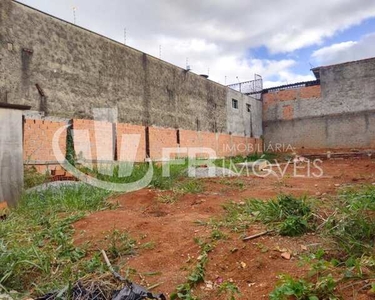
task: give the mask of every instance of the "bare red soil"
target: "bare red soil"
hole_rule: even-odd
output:
[[[205,190],[202,194],[187,194],[174,204],[162,204],[157,196],[162,192],[146,189],[122,195],[110,200],[120,205],[116,209],[94,213],[75,223],[75,244],[81,244],[89,242],[92,249],[104,248],[108,242],[105,238],[112,229],[125,230],[140,243],[153,242],[156,246],[152,249],[138,249],[136,255],[127,258],[123,261],[122,272],[128,267],[133,268],[140,274],[151,272],[161,272],[154,276],[137,276],[133,278],[137,283],[149,284],[162,283],[154,290],[169,294],[174,291],[177,285],[185,282],[190,269],[195,265],[200,250],[193,238],[208,237],[211,232],[210,228],[196,224],[196,220],[207,220],[225,215],[222,205],[231,201],[239,202],[249,198],[269,199],[281,193],[299,196],[304,195],[314,196],[323,201],[330,195],[336,194],[338,189],[346,185],[358,185],[366,183],[375,183],[375,160],[367,159],[325,160],[321,166],[324,171],[324,176],[320,178],[293,178],[293,166],[289,166],[286,176],[281,180],[273,175],[263,178],[253,176],[243,176],[239,178],[220,178],[204,180]],[[297,255],[320,240],[318,236],[308,235],[296,238],[289,238],[277,236],[264,236],[248,242],[243,242],[240,238],[240,233],[226,232],[230,238],[218,242],[217,246],[210,255],[205,280],[214,282],[218,280],[232,281],[239,287],[241,294],[237,299],[267,299],[278,280],[277,275],[284,273],[299,277],[306,275],[307,269],[299,265]],[[226,299],[226,295],[218,295],[217,290],[207,290],[207,284],[202,284],[195,292],[203,299]],[[248,236],[265,230],[261,225],[255,224],[247,231]],[[281,253],[284,249],[293,254],[290,260],[282,258]],[[239,180],[244,183],[243,190],[231,183]],[[344,292],[346,299],[354,299],[351,295],[352,291]],[[306,174],[306,169],[298,169],[298,174]],[[365,295],[361,295],[362,299],[367,299]]]

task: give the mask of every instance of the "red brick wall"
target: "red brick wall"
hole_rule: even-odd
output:
[[[310,99],[315,99],[321,97],[321,85],[316,85],[314,86],[304,87],[293,89],[285,90],[274,92],[267,93],[263,95],[263,110],[267,110],[278,102],[295,100]]]
[[[179,130],[180,141],[180,145],[177,144],[177,130],[164,128],[149,127],[149,137],[150,155],[153,160],[162,160],[163,148],[208,148],[213,149],[216,153],[217,157],[226,157],[240,155],[247,155],[255,151],[258,140],[245,137],[223,134],[207,132],[201,132],[185,130]],[[78,158],[82,157],[89,160],[106,160],[110,161],[114,159],[113,128],[112,123],[87,120],[73,119],[73,138],[75,151]],[[24,128],[24,157],[25,161],[29,160],[36,161],[56,161],[52,148],[52,139],[56,131],[62,126],[68,125],[67,123],[38,120],[26,120]],[[141,162],[145,160],[146,156],[146,128],[142,126],[120,123],[116,125],[117,161],[132,161]],[[65,128],[59,140],[60,148],[65,155],[66,150],[66,139],[67,133]],[[175,158],[179,154],[174,154],[169,158]],[[180,156],[184,157],[188,154],[183,152]],[[206,157],[202,152],[201,157]]]
[[[290,105],[285,105],[283,108],[283,119],[288,120],[292,120],[294,115],[294,107]]]
[[[305,87],[301,89],[300,90],[300,99],[308,99],[317,98],[321,98],[321,87],[320,85],[316,85],[316,86]]]
[[[113,137],[112,123],[89,120],[73,119],[73,134],[74,146],[77,157],[82,157],[86,159],[99,160],[113,160],[114,156]]]
[[[262,152],[262,147],[261,140],[259,139],[252,138],[240,136],[233,136],[228,134],[224,134],[204,132],[200,132],[184,130],[180,130],[180,147],[205,147],[213,149],[216,151],[217,157],[227,157],[241,155],[245,156],[255,152]]]
[[[178,148],[177,139],[177,130],[173,129],[159,128],[153,127],[149,127],[149,135],[150,151],[150,155],[151,159],[156,160],[160,160],[164,157],[162,152],[163,148]],[[177,155],[171,155],[171,158],[175,157]]]
[[[218,144],[217,153],[218,157],[227,157],[232,156],[232,154],[231,150],[232,144],[231,135],[227,134],[219,134],[218,137]]]
[[[135,162],[143,162],[146,157],[145,126],[132,125],[130,124],[116,123],[117,141],[117,157],[118,161],[132,161],[135,154]],[[134,135],[134,137],[128,136],[126,135]]]
[[[42,120],[38,120],[26,119],[24,123],[24,161],[56,161],[53,151],[52,144],[53,138],[56,131],[67,124],[63,122],[54,122]],[[62,152],[65,156],[66,150],[66,140],[67,132],[65,128],[59,139],[59,145]]]
[[[237,136],[222,134],[220,134],[218,138],[218,150],[217,152],[219,157],[240,156],[245,156],[257,152],[263,152],[262,147],[262,140],[248,137]]]
[[[201,146],[199,147],[204,148],[206,148],[213,149],[216,153],[217,156],[218,141],[217,143],[217,135],[216,133],[206,132],[199,132]],[[197,157],[208,158],[206,154],[202,154]]]
[[[180,130],[180,147],[201,147],[201,140],[198,131],[182,130]]]

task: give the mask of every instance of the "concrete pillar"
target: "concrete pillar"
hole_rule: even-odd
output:
[[[5,201],[10,206],[16,205],[19,199],[23,189],[24,172],[23,171],[23,135],[22,112],[24,110],[30,109],[30,107],[0,103],[0,203]]]

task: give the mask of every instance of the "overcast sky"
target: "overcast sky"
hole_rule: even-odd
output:
[[[375,56],[375,0],[315,0],[311,1],[283,0],[109,0],[21,0],[19,1],[73,23],[73,7],[76,7],[76,24],[124,43],[124,28],[126,27],[128,45],[155,56],[159,57],[159,45],[161,45],[161,59],[186,68],[186,59],[194,72],[200,74],[209,74],[211,79],[223,84],[236,83],[238,77],[240,81],[252,80],[255,73],[262,75],[266,86],[276,85],[314,79],[310,71],[311,66],[317,66],[371,57]]]

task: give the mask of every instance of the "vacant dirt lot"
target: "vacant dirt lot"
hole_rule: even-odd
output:
[[[159,283],[155,290],[169,294],[175,290],[177,285],[185,282],[190,268],[195,264],[199,253],[199,247],[193,238],[209,237],[211,233],[210,227],[197,225],[197,220],[204,221],[222,217],[225,213],[222,205],[231,201],[240,202],[247,198],[269,199],[281,193],[298,196],[305,195],[313,196],[323,202],[331,195],[337,194],[338,189],[348,185],[360,185],[366,183],[375,183],[375,160],[367,159],[348,159],[344,160],[325,160],[321,166],[325,174],[319,178],[293,178],[293,165],[289,166],[286,176],[282,180],[272,175],[262,179],[253,175],[233,178],[220,178],[204,180],[204,192],[197,194],[185,194],[176,203],[168,204],[160,202],[162,192],[146,189],[114,198],[110,201],[118,204],[117,209],[95,213],[75,223],[75,243],[79,245],[89,242],[91,250],[95,250],[109,242],[105,238],[109,232],[115,229],[127,231],[135,240],[154,245],[148,249],[139,248],[134,255],[123,260],[121,272],[125,273],[126,268],[136,269],[136,274],[132,277],[136,282],[151,285]],[[240,237],[242,233],[227,231],[228,238],[218,241],[215,249],[210,253],[205,278],[207,284],[201,284],[195,292],[203,299],[227,299],[225,295],[218,295],[217,291],[212,291],[209,282],[228,281],[235,283],[241,291],[240,299],[266,299],[278,280],[277,276],[283,272],[298,277],[305,275],[307,270],[298,264],[298,254],[308,251],[320,242],[320,238],[312,233],[296,238],[292,238],[269,235],[244,243]],[[249,235],[264,231],[263,225],[255,224],[245,233]],[[292,254],[291,260],[285,259],[280,254],[285,250]],[[352,291],[343,291],[347,299],[352,299]],[[140,274],[155,272],[154,276],[144,276]],[[298,174],[306,174],[306,169],[299,169]],[[367,299],[367,295],[363,294],[356,299]]]

